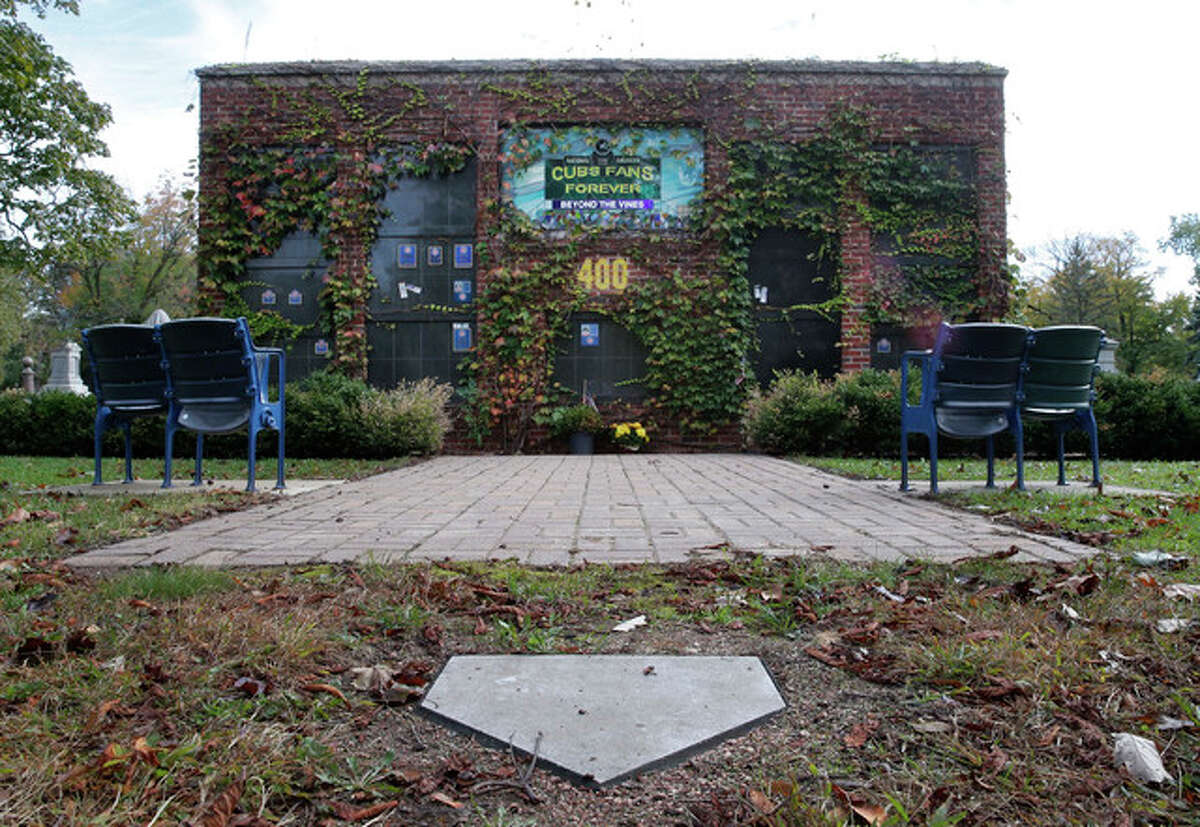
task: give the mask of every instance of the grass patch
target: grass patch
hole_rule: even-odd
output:
[[[1200,489],[1200,462],[1192,461],[1187,462],[1108,460],[1101,459],[1101,477],[1104,484],[1176,493],[1193,493]],[[900,480],[899,459],[820,457],[798,456],[792,458],[797,462],[858,479]],[[986,476],[986,461],[981,459],[942,458],[939,462],[939,480],[984,480]],[[1025,464],[1026,480],[1057,481],[1057,462],[1050,460],[1027,460]],[[1075,458],[1067,462],[1067,482],[1088,484],[1091,479],[1091,460]],[[928,459],[910,458],[910,484],[917,486],[927,485],[929,477]],[[997,458],[996,463],[996,478],[999,485],[1016,478],[1015,458]]]
[[[0,590],[22,600],[3,622],[9,661],[0,701],[0,822],[20,823],[192,823],[223,791],[234,790],[238,813],[276,823],[314,824],[372,806],[387,806],[396,823],[456,823],[446,800],[462,803],[479,823],[676,823],[681,807],[699,823],[748,823],[769,806],[772,825],[847,824],[851,807],[885,810],[893,822],[951,823],[965,814],[988,823],[1090,823],[1124,811],[1136,822],[1186,821],[1200,800],[1200,627],[1166,635],[1155,630],[1160,618],[1200,618],[1195,605],[1162,596],[1163,583],[1195,577],[1200,560],[1183,571],[1146,573],[1115,557],[1068,569],[984,559],[949,565],[919,562],[850,566],[815,559],[740,557],[678,566],[589,566],[556,572],[525,569],[512,563],[308,568],[239,573],[237,579],[186,569],[141,572],[111,581],[75,575],[49,563],[0,566]],[[798,716],[745,738],[734,751],[706,764],[704,756],[648,779],[661,796],[629,796],[626,788],[582,793],[540,771],[533,778],[542,803],[532,804],[513,791],[472,795],[478,780],[510,777],[507,755],[449,735],[402,705],[353,686],[351,668],[387,662],[429,680],[453,652],[574,653],[694,651],[762,654]],[[1138,733],[1157,741],[1175,784],[1153,787],[1135,783],[1112,766],[1111,732]],[[651,622],[626,636],[608,632],[637,606]],[[37,610],[24,607],[49,587],[59,599]],[[45,644],[37,658],[22,656],[34,637]],[[1160,715],[1188,726],[1158,730]],[[824,698],[820,710],[803,708],[813,694]]]
[[[193,567],[153,567],[120,574],[99,584],[97,588],[98,595],[103,599],[117,602],[138,599],[156,602],[182,600],[198,595],[228,590],[235,587],[235,582],[229,574],[223,571]]]
[[[91,483],[93,476],[93,459],[89,457],[59,457],[2,455],[0,459],[0,489],[11,491]],[[406,458],[383,460],[301,458],[285,460],[285,479],[353,479],[401,467],[411,461]],[[244,479],[248,470],[245,459],[206,459],[203,465],[206,479]],[[136,480],[162,480],[165,462],[160,458],[134,458],[132,471]],[[104,481],[121,481],[124,477],[124,462],[122,458],[107,457],[102,460],[102,473]],[[192,458],[179,456],[173,463],[173,480],[190,481],[193,468]],[[259,456],[257,464],[257,474],[260,480],[274,482],[275,458]]]
[[[53,488],[91,483],[91,459],[75,458],[0,456],[0,559],[53,559],[122,540],[176,528],[203,518],[241,509],[270,500],[269,480],[261,480],[259,493],[223,490],[189,491],[137,496],[119,489],[109,496],[66,496]],[[404,466],[409,460],[402,458],[390,461],[289,459],[286,472],[290,479],[319,478],[355,478]],[[206,464],[206,479],[244,477],[246,469],[244,460],[213,460]],[[135,459],[135,477],[161,480],[162,460]],[[124,461],[106,460],[106,480],[122,479]],[[185,471],[191,464],[183,460],[174,466],[186,475],[174,477],[181,482],[190,480]]]

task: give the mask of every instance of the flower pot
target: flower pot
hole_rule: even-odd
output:
[[[582,431],[572,432],[569,438],[569,453],[572,455],[592,455],[594,452],[594,434]]]

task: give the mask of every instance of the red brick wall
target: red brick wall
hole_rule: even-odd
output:
[[[380,141],[400,143],[427,141],[470,142],[478,152],[478,241],[488,238],[485,204],[499,197],[498,148],[504,129],[512,124],[669,124],[697,126],[705,131],[706,188],[711,192],[724,186],[728,162],[723,146],[737,139],[760,138],[763,126],[770,126],[772,141],[800,141],[819,135],[835,109],[848,103],[868,112],[880,139],[975,148],[980,236],[978,278],[981,294],[994,295],[1005,259],[1005,215],[1003,70],[972,64],[841,64],[810,62],[763,63],[590,61],[545,63],[273,64],[201,68],[201,143],[211,140],[220,129],[233,130],[246,145],[280,145],[283,126],[295,123],[313,103],[340,113],[327,87],[331,84],[352,90],[364,66],[369,72],[364,114],[380,123],[399,113],[377,136]],[[870,341],[862,310],[872,276],[870,232],[854,214],[842,215],[842,274],[851,304],[842,314],[842,369],[853,372],[869,365]],[[715,246],[686,238],[653,243],[643,236],[636,240],[650,269],[676,269],[720,277]],[[582,255],[621,255],[632,242],[629,234],[589,242]],[[360,124],[343,116],[335,130],[346,148],[364,148]],[[221,186],[221,169],[202,159],[201,190]],[[362,259],[336,263],[354,274],[366,270]],[[305,102],[289,112],[289,94]],[[996,316],[1005,310],[1002,299],[992,303]]]

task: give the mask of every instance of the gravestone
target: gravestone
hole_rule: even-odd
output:
[[[81,347],[73,342],[68,342],[60,348],[51,353],[51,376],[41,391],[58,390],[65,391],[79,395],[90,395],[90,391],[82,379],[80,373],[80,365]]]

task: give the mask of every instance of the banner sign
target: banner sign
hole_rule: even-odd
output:
[[[564,128],[517,128],[505,133],[501,150],[503,196],[544,230],[564,229],[579,224],[626,229],[681,229],[703,191],[703,142],[700,130],[683,128],[633,128],[568,127]]]

